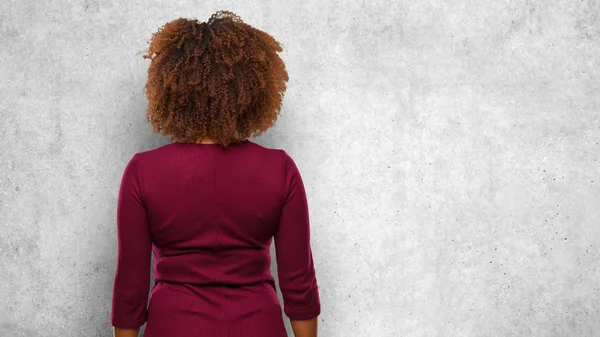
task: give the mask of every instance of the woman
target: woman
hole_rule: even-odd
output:
[[[171,136],[170,144],[135,154],[127,164],[120,184],[117,211],[118,252],[110,318],[115,337],[137,336],[141,325],[146,324],[144,337],[287,337],[273,277],[270,272],[270,243],[274,240],[279,283],[284,302],[283,311],[290,318],[295,337],[317,337],[317,317],[322,311],[311,249],[308,206],[302,178],[293,160],[284,150],[263,147],[245,138],[263,133],[273,124],[278,116],[288,77],[284,64],[277,54],[283,48],[271,36],[246,24],[230,11],[218,11],[206,23],[181,18],[166,24],[152,37],[146,58],[151,58],[146,89],[149,102],[147,118],[157,133]],[[150,263],[152,250],[154,255],[154,286],[150,292]]]

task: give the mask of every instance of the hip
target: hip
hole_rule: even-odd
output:
[[[147,322],[144,337],[164,336],[181,337],[193,336],[198,337],[238,336],[243,337],[263,337],[267,335],[275,337],[287,337],[283,321],[281,306],[275,290],[272,284],[268,282],[263,282],[247,285],[195,285],[164,282],[157,282],[150,293]]]

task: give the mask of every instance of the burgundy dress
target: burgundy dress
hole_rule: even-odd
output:
[[[223,149],[217,144],[173,143],[134,155],[125,168],[119,190],[116,217],[118,251],[110,320],[114,327],[137,328],[146,323],[144,337],[286,337],[281,306],[277,296],[274,279],[270,272],[271,257],[269,250],[272,239],[275,245],[278,279],[283,299],[283,313],[291,319],[308,319],[320,315],[321,305],[311,250],[308,205],[302,178],[292,158],[283,149],[271,149],[246,140]],[[154,252],[154,286],[150,290],[150,264]]]

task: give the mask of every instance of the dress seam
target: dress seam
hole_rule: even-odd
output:
[[[213,167],[213,203],[213,220],[216,221],[218,212],[217,192],[217,183],[216,178],[217,172],[216,165],[212,165]],[[226,301],[223,297],[223,292],[222,288],[218,286],[217,288],[218,290],[219,296],[222,300],[223,306],[222,310],[225,323],[225,333],[227,337],[229,337],[229,332],[227,320],[226,305]],[[220,265],[218,262],[220,255],[220,246],[219,233],[215,233],[216,235],[216,266]],[[214,163],[219,163],[219,157],[218,153],[214,155]],[[217,221],[215,228],[219,230],[219,224]]]

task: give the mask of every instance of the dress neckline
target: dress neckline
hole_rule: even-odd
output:
[[[221,147],[220,144],[214,143],[200,143],[180,142],[175,142],[171,144],[179,144],[188,146],[203,147]],[[232,144],[228,145],[228,147],[235,146],[244,145],[250,142],[247,138],[239,143]]]

